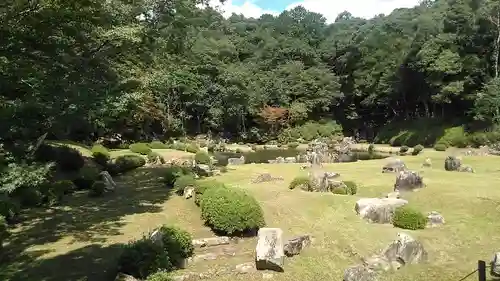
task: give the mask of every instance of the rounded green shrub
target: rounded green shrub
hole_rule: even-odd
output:
[[[199,206],[202,198],[202,196],[207,189],[212,188],[224,188],[225,186],[224,184],[216,180],[209,180],[207,181],[198,181],[195,187],[195,204]]]
[[[346,186],[346,190],[347,194],[352,195],[358,194],[357,193],[358,188],[356,183],[352,181],[345,181],[343,182]]]
[[[47,184],[43,189],[42,193],[44,194],[45,200],[49,205],[53,205],[59,203],[62,199],[64,195],[70,193],[75,190],[76,190],[76,187],[72,181],[68,180],[62,180],[60,181],[55,181],[57,182]]]
[[[136,169],[145,165],[146,164],[146,160],[142,157],[137,155],[123,155],[116,158],[114,164],[114,169],[116,173],[123,173]]]
[[[86,165],[80,169],[77,176],[73,181],[73,182],[77,188],[78,189],[83,190],[90,189],[95,181],[99,178],[99,174],[100,172],[98,168],[94,166],[90,165]]]
[[[111,156],[110,153],[107,148],[100,144],[95,144],[91,149],[92,155],[94,159],[95,162],[103,166],[105,166],[110,159]]]
[[[174,185],[174,189],[177,194],[182,195],[184,191],[185,187],[190,186],[196,187],[196,181],[193,175],[182,175],[176,179]]]
[[[152,151],[150,147],[149,147],[147,143],[135,143],[130,145],[129,146],[129,150],[135,153],[137,153],[143,155],[147,155]]]
[[[425,215],[418,211],[407,206],[397,207],[394,213],[393,220],[393,225],[399,228],[412,230],[423,229],[425,228],[427,221]]]
[[[191,153],[195,153],[199,152],[200,149],[197,144],[193,143],[189,144],[188,144],[185,149],[186,151]]]
[[[193,177],[193,173],[191,169],[183,166],[175,165],[170,165],[165,169],[164,180],[168,188],[169,187],[174,187],[174,184],[178,178],[184,175],[192,175]]]
[[[446,151],[447,147],[448,148],[447,144],[443,143],[437,143],[434,145],[434,149],[437,151]]]
[[[103,181],[96,181],[94,183],[89,191],[88,195],[91,197],[98,197],[103,195],[105,191],[106,185]]]
[[[174,281],[174,279],[172,277],[171,273],[170,273],[166,271],[159,271],[157,272],[152,274],[147,277],[146,281]]]
[[[168,149],[169,147],[168,145],[160,141],[153,141],[148,144],[148,146],[152,149]]]
[[[219,187],[217,188],[209,188],[203,193],[200,206],[201,208],[202,218],[214,231],[230,235],[257,230],[265,225],[262,208],[255,199],[244,191],[236,188]]]
[[[402,147],[401,145],[399,152],[402,154],[404,154],[408,152],[409,151],[409,147],[405,145],[403,145]]]
[[[347,188],[341,187],[336,187],[338,188],[334,188],[332,191],[333,194],[343,195],[347,195],[348,193],[346,189]]]
[[[159,230],[162,234],[163,248],[168,252],[168,256],[170,261],[174,268],[179,268],[183,263],[184,259],[188,258],[192,256],[194,252],[194,247],[192,243],[193,237],[186,231],[176,227],[172,227],[164,225]]]
[[[207,152],[200,151],[198,152],[197,152],[195,156],[195,160],[197,164],[202,164],[211,165],[211,160],[209,154],[205,153]]]
[[[299,145],[299,143],[297,142],[290,142],[292,143],[288,143],[287,146],[289,149],[296,149]]]
[[[40,190],[33,188],[25,187],[21,187],[17,189],[12,193],[13,197],[18,199],[21,206],[22,207],[35,207],[41,205],[43,201],[43,195]]]
[[[160,154],[156,152],[152,151],[147,156],[147,162],[150,163],[154,163],[158,160],[159,160],[161,164],[165,164],[166,162],[163,156]]]
[[[171,271],[173,267],[172,263],[171,263],[167,252],[159,243],[155,243],[150,239],[145,237],[139,240],[130,242],[126,245],[124,247],[123,251],[118,260],[118,271],[132,276],[143,279],[152,274],[161,270]]]
[[[85,163],[84,158],[80,152],[76,149],[65,145],[60,145],[42,144],[35,153],[35,157],[38,161],[45,162],[56,162],[59,169],[65,172],[70,172],[77,171],[83,167]]]
[[[298,187],[305,187],[309,186],[309,178],[305,176],[300,176],[295,178],[294,178],[290,184],[289,185],[289,189],[294,189]]]
[[[421,153],[419,152],[422,152],[424,148],[423,146],[419,144],[420,145],[417,145],[413,148],[412,155],[417,155]]]

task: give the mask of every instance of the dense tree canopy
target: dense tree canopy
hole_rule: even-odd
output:
[[[0,60],[1,138],[5,140],[32,139],[48,131],[51,138],[92,139],[112,133],[120,133],[130,139],[140,139],[202,133],[225,133],[251,141],[264,141],[276,130],[323,118],[336,120],[347,130],[379,127],[391,120],[415,119],[426,117],[484,121],[489,125],[499,122],[500,89],[499,66],[500,31],[500,2],[495,0],[429,0],[412,9],[399,9],[386,16],[378,16],[369,20],[354,17],[347,12],[341,13],[333,24],[327,24],[323,16],[299,7],[276,16],[264,15],[257,19],[234,15],[226,19],[217,11],[196,0],[146,0],[136,1],[114,0],[103,1],[95,0],[7,0],[0,4]],[[261,118],[270,107],[285,109],[288,118],[273,131]]]

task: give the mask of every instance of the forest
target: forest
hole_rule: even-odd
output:
[[[176,0],[103,1],[95,0],[6,0],[0,7],[0,58],[1,140],[5,143],[33,140],[47,132],[51,138],[87,141],[117,133],[129,140],[163,139],[200,134],[220,134],[243,142],[262,143],[275,139],[282,131],[313,122],[335,122],[349,135],[359,131],[370,140],[385,128],[393,128],[397,124],[423,123],[420,127],[447,124],[463,126],[467,130],[495,131],[495,126],[500,120],[499,50],[500,46],[500,2],[493,0],[425,0],[412,9],[397,9],[389,15],[380,15],[369,20],[355,17],[348,12],[341,13],[332,25],[321,15],[299,7],[276,16],[264,15],[257,19],[234,14],[226,19],[215,9],[198,0]]]

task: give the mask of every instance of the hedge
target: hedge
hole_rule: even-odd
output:
[[[408,206],[404,206],[396,208],[393,218],[393,226],[404,229],[415,230],[420,229],[424,229],[427,223],[427,219],[424,214]]]

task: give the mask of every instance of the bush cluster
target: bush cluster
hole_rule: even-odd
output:
[[[95,181],[91,187],[88,194],[90,198],[91,197],[98,197],[103,195],[105,191],[106,185],[103,181]]]
[[[177,165],[170,165],[165,169],[164,180],[168,188],[169,187],[174,187],[176,180],[180,177],[185,175],[189,175],[194,176],[192,171],[191,168],[186,167]]]
[[[77,189],[84,190],[82,189],[87,190],[91,188],[94,182],[99,178],[99,174],[100,172],[98,168],[94,166],[90,165],[86,165],[80,169],[77,176],[73,181],[73,182]]]
[[[424,214],[410,207],[407,206],[397,207],[394,213],[393,220],[393,226],[404,229],[415,230],[420,229],[424,229],[427,223],[427,219]]]
[[[447,151],[445,150],[449,147],[444,143],[437,143],[434,145],[434,149],[437,151]]]
[[[214,231],[230,235],[248,232],[257,230],[265,225],[262,208],[254,198],[241,189],[224,187],[212,187],[205,190],[201,197],[200,203],[202,218]]]
[[[100,144],[95,144],[91,149],[92,155],[94,159],[95,162],[105,167],[110,159],[111,155],[108,149],[102,145]]]
[[[130,145],[129,146],[129,150],[135,153],[137,153],[143,155],[147,155],[152,152],[152,151],[148,144],[146,143],[135,143]]]
[[[225,186],[224,184],[216,180],[210,180],[206,181],[198,181],[195,187],[195,204],[199,206],[202,196],[207,189],[212,188],[224,188]]]
[[[161,270],[148,276],[149,277],[145,280],[148,281],[174,281],[174,279],[172,277],[170,272],[165,271]]]
[[[142,157],[137,155],[123,155],[117,157],[114,162],[111,169],[112,170],[114,174],[119,174],[127,172],[136,169],[145,165],[146,164],[146,160]]]
[[[191,186],[195,187],[196,185],[196,181],[193,175],[191,174],[187,174],[189,175],[182,175],[175,180],[174,184],[174,188],[175,192],[179,195],[182,195],[186,187]]]
[[[51,205],[55,205],[61,201],[64,195],[65,195],[77,189],[75,185],[72,181],[68,180],[63,180],[50,183],[43,186],[42,191],[43,197],[44,195],[43,201]]]
[[[412,155],[417,155],[421,153],[423,151],[424,147],[425,146],[423,146],[419,144],[419,145],[414,146],[413,148]]]
[[[147,156],[147,162],[150,163],[154,163],[158,158],[161,164],[165,164],[166,162],[163,156],[160,154],[156,152],[152,151]]]
[[[303,187],[308,187],[310,183],[309,180],[309,178],[305,176],[300,176],[295,178],[294,178],[289,185],[289,189],[294,189],[298,187],[300,188]]]
[[[353,195],[357,194],[358,187],[356,183],[352,181],[346,181],[342,182],[346,185],[346,194]]]
[[[206,152],[200,151],[196,153],[195,157],[195,161],[198,165],[199,164],[211,165],[211,160],[210,156]]]
[[[160,277],[168,276],[168,272],[176,269],[182,264],[183,260],[193,255],[194,249],[192,242],[192,236],[185,231],[176,227],[162,226],[159,230],[162,235],[162,241],[154,243],[149,237],[144,237],[139,240],[133,241],[124,246],[123,251],[118,261],[118,267],[119,271],[133,276],[137,278],[159,281],[160,280],[164,281],[170,279],[160,279]]]
[[[401,154],[405,154],[409,151],[409,147],[405,145],[401,146],[399,151]]]
[[[297,142],[290,142],[292,143],[288,143],[287,146],[289,149],[296,149],[299,145],[299,143]]]
[[[200,149],[198,145],[194,143],[191,143],[187,145],[185,149],[187,152],[194,153],[198,153]]]
[[[83,167],[85,163],[84,158],[78,150],[73,148],[66,145],[61,145],[43,144],[35,151],[35,157],[38,161],[43,162],[55,162],[59,170],[66,172],[70,172],[77,171]]]
[[[148,144],[148,146],[152,149],[168,149],[169,147],[168,145],[160,141],[153,141]]]
[[[5,217],[0,215],[0,251],[3,247],[3,242],[9,235],[7,221]]]

